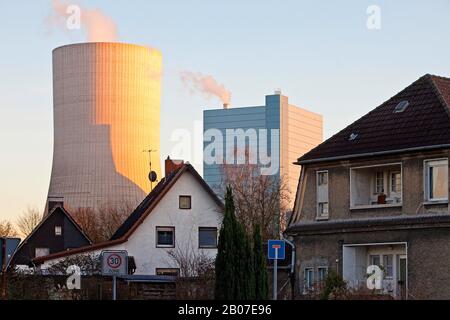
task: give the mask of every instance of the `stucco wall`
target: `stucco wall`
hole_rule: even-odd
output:
[[[342,273],[342,245],[347,244],[361,244],[395,242],[407,242],[408,285],[409,299],[450,299],[450,274],[447,269],[450,262],[450,227],[441,227],[430,229],[419,229],[388,231],[372,231],[350,232],[335,234],[321,234],[296,237],[297,254],[296,259],[296,293],[301,294],[303,286],[303,271],[305,267],[314,267],[316,271],[318,267],[326,266],[330,269]]]
[[[305,165],[304,170],[305,178],[303,182],[305,183],[304,193],[299,192],[297,199],[298,204],[296,207],[297,218],[301,221],[312,221],[316,219],[316,171],[321,170],[328,170],[329,178],[329,220],[339,219],[362,218],[406,214],[410,215],[431,212],[448,212],[448,204],[436,204],[428,205],[424,204],[424,197],[423,164],[424,160],[439,158],[444,157],[449,157],[450,151],[437,151],[433,152],[377,158],[365,160],[356,160],[325,163],[314,165]],[[350,168],[354,167],[394,163],[399,162],[402,164],[402,191],[403,202],[401,207],[360,209],[354,209],[350,210]]]

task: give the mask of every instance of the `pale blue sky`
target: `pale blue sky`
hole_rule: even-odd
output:
[[[331,135],[373,108],[425,73],[450,76],[450,0],[420,1],[366,1],[362,0],[346,1],[193,1],[136,1],[73,1],[69,3],[80,4],[88,8],[99,8],[114,19],[118,26],[120,41],[148,45],[162,50],[164,67],[161,117],[162,155],[169,153],[173,145],[168,138],[175,128],[193,129],[195,120],[201,121],[203,108],[221,106],[220,100],[190,94],[180,82],[179,71],[188,70],[212,75],[232,92],[232,105],[263,105],[265,94],[270,94],[279,87],[292,103],[324,115],[325,138]],[[76,29],[69,34],[49,29],[44,22],[51,9],[51,2],[47,0],[12,1],[0,0],[1,41],[0,60],[0,179],[0,218],[14,218],[30,205],[43,209],[50,176],[52,153],[52,105],[51,52],[53,48],[68,43],[85,41],[85,35]],[[381,30],[367,30],[367,7],[374,4],[381,8]],[[200,172],[202,163],[194,163]]]

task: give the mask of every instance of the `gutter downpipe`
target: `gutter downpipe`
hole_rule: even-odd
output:
[[[286,238],[285,237],[283,233],[282,235],[282,239],[286,242],[292,247],[291,264],[290,276],[291,284],[291,289],[292,293],[291,294],[291,298],[294,299],[295,293],[295,264],[296,258],[295,260],[296,254],[296,248],[295,244]]]

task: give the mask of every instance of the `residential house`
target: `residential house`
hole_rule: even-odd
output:
[[[135,275],[177,275],[181,271],[178,264],[169,256],[170,252],[192,259],[199,259],[203,257],[215,258],[217,251],[218,231],[222,222],[223,204],[194,168],[189,164],[167,158],[165,162],[166,175],[130,215],[109,240],[105,242],[87,246],[68,252],[59,253],[37,258],[33,261],[44,269],[70,256],[89,254],[99,255],[103,250],[126,250],[133,258],[135,266]]]
[[[296,281],[296,291],[299,296],[314,288],[315,284],[323,280],[330,270],[337,271],[351,288],[367,287],[368,265],[378,265],[382,271],[382,287],[379,291],[400,299],[450,299],[450,247],[449,178],[448,161],[450,153],[450,79],[431,75],[425,75],[376,108],[298,159],[297,164],[302,166],[293,214],[286,235],[294,238],[297,248]]]
[[[33,266],[32,259],[60,252],[67,252],[73,249],[92,244],[92,242],[77,223],[63,207],[56,206],[43,219],[25,239],[19,246],[15,252],[12,259],[12,264],[21,267],[29,267]]]

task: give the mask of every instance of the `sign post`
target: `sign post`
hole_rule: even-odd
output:
[[[273,300],[277,300],[277,293],[278,291],[277,286],[278,282],[277,278],[278,270],[278,260],[284,260],[285,258],[285,241],[283,240],[269,240],[268,243],[268,257],[270,260],[274,260],[273,277]]]
[[[2,274],[2,287],[1,292],[2,298],[6,300],[7,296],[7,272],[9,264],[14,253],[20,242],[20,238],[0,238],[0,270]]]
[[[112,276],[112,299],[116,301],[117,295],[117,276],[123,276],[128,274],[128,255],[127,251],[123,250],[106,250],[101,252],[102,271],[102,275],[107,276]]]

